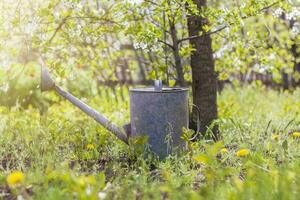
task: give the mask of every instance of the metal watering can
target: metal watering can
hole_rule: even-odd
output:
[[[130,89],[130,118],[131,122],[123,127],[119,127],[110,121],[100,113],[90,107],[71,94],[56,85],[42,61],[41,80],[41,90],[44,91],[53,90],[79,108],[88,115],[117,137],[122,141],[128,144],[129,137],[141,136],[148,135],[148,143],[150,150],[161,158],[164,158],[171,153],[172,150],[181,148],[184,146],[184,142],[181,138],[182,130],[183,127],[188,128],[189,119],[188,96],[188,88],[163,88],[161,81],[155,81],[155,86],[147,88],[138,88]]]

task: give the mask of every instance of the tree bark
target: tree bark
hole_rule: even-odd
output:
[[[142,81],[145,81],[146,79],[146,73],[142,62],[141,57],[139,54],[139,53],[138,49],[133,48],[133,49],[136,59],[139,69],[139,73],[140,73],[139,79]],[[133,45],[133,40],[131,37],[131,42]],[[131,46],[133,46],[132,44]]]
[[[299,75],[300,73],[300,62],[298,61],[297,61],[300,56],[300,53],[296,50],[298,49],[296,41],[292,40],[293,42],[291,49],[292,54],[294,58],[294,65],[293,69],[295,74]],[[300,80],[295,80],[295,77],[293,77],[294,86],[296,87],[300,85]]]
[[[217,105],[217,76],[214,67],[214,63],[212,47],[212,42],[211,38],[209,34],[204,34],[203,26],[208,23],[207,20],[199,15],[189,14],[187,18],[189,37],[199,35],[200,30],[204,36],[193,39],[190,39],[190,43],[195,50],[191,55],[192,79],[193,103],[199,108],[200,112],[200,133],[205,134],[208,128],[214,120],[218,118]],[[218,126],[214,125],[212,128],[212,136],[214,140],[219,140],[219,135]],[[206,6],[207,3],[206,0],[193,0],[199,10]],[[193,109],[192,118],[192,122],[196,123],[195,121],[197,114],[196,109]]]
[[[298,52],[298,45],[296,39],[294,39],[296,38],[292,39],[292,43],[293,42],[290,50],[293,56],[294,60],[294,68],[293,66],[294,75],[299,75],[300,71],[300,62],[297,61],[300,56],[300,52]],[[293,86],[296,87],[300,85],[300,81],[295,79],[295,78],[293,75],[292,78]],[[289,28],[292,29],[292,28],[296,22],[293,20],[291,20],[289,24]]]
[[[185,85],[183,70],[183,67],[181,62],[181,58],[179,52],[179,46],[178,42],[177,31],[174,22],[169,19],[169,21],[170,31],[173,43],[173,48],[172,50],[175,63],[175,67],[177,75],[176,85],[183,86]]]

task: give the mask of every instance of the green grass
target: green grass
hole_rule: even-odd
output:
[[[26,109],[17,106],[12,108],[0,107],[0,199],[21,196],[26,199],[139,199],[275,199],[297,199],[300,194],[300,140],[289,135],[290,131],[296,130],[300,125],[300,89],[293,92],[280,92],[252,85],[241,87],[235,89],[227,88],[219,95],[218,103],[219,107],[219,124],[223,139],[217,143],[209,143],[202,141],[188,144],[188,150],[184,151],[179,155],[169,156],[166,160],[160,161],[153,158],[144,159],[142,155],[136,155],[134,148],[125,145],[80,111],[69,103],[58,99],[55,94],[44,94],[55,103],[49,107],[47,112],[41,115],[39,110],[30,106]],[[129,121],[128,101],[116,101],[114,96],[95,96],[87,98],[87,103],[105,114],[112,120],[121,125]],[[9,187],[6,180],[8,175],[17,170],[22,171],[25,176],[24,181],[14,186]],[[245,157],[237,157],[236,152],[242,148],[249,149],[251,153]],[[220,153],[222,148],[226,148],[228,152]],[[125,93],[125,100],[129,96]]]

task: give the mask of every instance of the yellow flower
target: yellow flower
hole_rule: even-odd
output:
[[[81,175],[83,176],[79,176],[76,180],[79,186],[84,187],[88,185],[94,185],[96,184],[96,180],[95,177],[90,175],[91,176],[87,176]]]
[[[93,144],[87,144],[86,148],[89,150],[94,150],[95,148]]]
[[[279,137],[279,135],[278,134],[274,134],[271,136],[273,140],[278,141]]]
[[[23,182],[24,178],[24,174],[20,171],[17,171],[13,172],[7,176],[7,179],[6,179],[9,186],[13,186],[19,183]]]
[[[85,181],[85,177],[83,176],[81,176],[77,178],[77,181],[78,185],[82,186],[80,187],[85,187],[86,183]]]
[[[227,148],[223,148],[219,151],[223,154],[224,154],[228,152]]]
[[[290,135],[295,138],[300,138],[300,132],[294,132]]]
[[[246,149],[240,149],[240,150],[236,152],[236,156],[239,157],[243,157],[247,156],[250,152],[250,150]]]

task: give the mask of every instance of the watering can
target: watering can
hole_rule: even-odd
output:
[[[182,148],[185,143],[181,138],[182,130],[183,127],[188,128],[189,119],[188,98],[188,88],[170,87],[162,87],[162,81],[155,81],[154,87],[142,88],[134,88],[129,90],[130,98],[130,124],[120,127],[116,125],[100,113],[90,107],[71,94],[55,84],[43,62],[42,62],[41,77],[41,90],[46,91],[53,90],[61,96],[69,101],[84,112],[126,144],[129,144],[129,137],[144,136],[148,137],[147,143],[151,151],[161,158],[164,158],[174,150]]]

